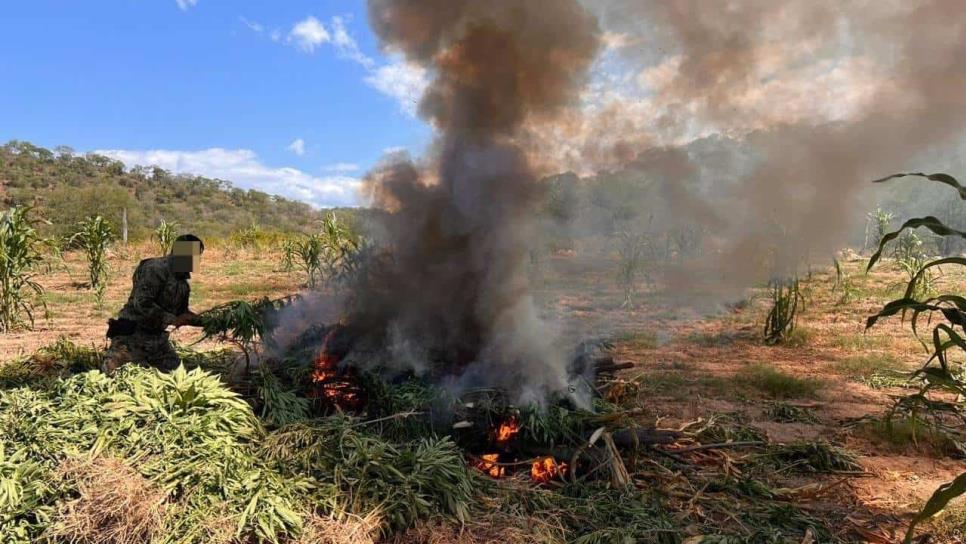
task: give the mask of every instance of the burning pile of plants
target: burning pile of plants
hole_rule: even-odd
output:
[[[659,429],[645,409],[627,406],[637,386],[615,374],[630,365],[609,359],[606,344],[583,345],[570,368],[586,378],[592,404],[578,407],[569,391],[547,398],[543,404],[517,405],[505,391],[489,388],[455,390],[423,376],[401,374],[391,377],[348,367],[340,358],[348,333],[342,325],[309,328],[282,356],[267,356],[273,332],[259,317],[257,340],[246,347],[260,357],[249,362],[230,351],[198,352],[182,348],[186,366],[168,375],[130,364],[109,377],[90,367],[91,355],[65,341],[37,356],[48,363],[9,366],[17,375],[0,393],[0,541],[17,543],[68,535],[78,542],[99,542],[96,532],[127,536],[116,542],[413,542],[432,527],[441,536],[454,528],[465,542],[485,542],[496,523],[522,542],[679,542],[702,534],[716,542],[781,542],[806,532],[829,542],[833,519],[817,520],[797,508],[795,490],[780,490],[768,482],[777,462],[801,470],[823,471],[840,464],[814,465],[788,447],[760,441],[699,442],[729,436],[715,421],[682,429]],[[69,468],[110,464],[122,464],[130,482],[111,492],[97,488],[98,479]],[[103,511],[111,505],[92,504],[101,496],[124,506],[123,512],[151,512],[146,519],[126,519],[124,515],[78,518],[78,513]],[[280,308],[282,301],[261,308]]]

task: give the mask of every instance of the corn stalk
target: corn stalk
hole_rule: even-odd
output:
[[[885,234],[889,231],[894,215],[878,207],[876,210],[867,214],[867,218],[865,242],[865,248],[874,247],[878,246]]]
[[[46,312],[46,304],[43,298],[44,289],[35,279],[37,270],[44,261],[43,247],[51,245],[47,241],[41,238],[34,227],[39,221],[30,217],[31,207],[15,207],[0,215],[0,330],[5,332],[20,327],[31,329],[34,324],[34,314],[35,304],[31,298],[31,294],[39,298],[40,304]]]
[[[795,329],[799,310],[805,303],[804,296],[800,289],[800,282],[797,277],[790,279],[774,279],[769,282],[770,296],[772,303],[772,307],[766,319],[763,331],[765,342],[772,345],[784,342]]]
[[[95,290],[98,300],[102,302],[106,284],[108,268],[107,252],[114,237],[113,229],[108,221],[99,215],[89,217],[78,224],[78,231],[69,238],[68,246],[76,245],[84,250],[88,265],[90,287]]]
[[[344,223],[340,222],[334,213],[330,213],[322,221],[319,232],[293,241],[291,245],[283,246],[283,260],[293,261],[305,273],[308,287],[314,289],[322,280],[331,281],[344,279],[352,270],[355,254],[360,250],[360,243],[358,239]]]
[[[966,357],[966,298],[958,294],[950,293],[926,297],[923,287],[928,275],[942,266],[950,265],[966,267],[966,257],[947,257],[923,263],[912,274],[902,298],[889,302],[875,315],[867,318],[867,328],[874,326],[879,319],[899,314],[904,317],[909,314],[912,330],[918,336],[918,320],[925,315],[932,324],[934,316],[942,316],[932,328],[932,341],[929,358],[911,378],[920,382],[919,390],[915,394],[900,398],[892,412],[910,407],[914,410],[938,411],[959,418],[961,426],[966,423],[966,418],[961,401],[966,397],[966,382],[950,363],[950,356]],[[952,481],[939,487],[910,524],[904,543],[912,542],[916,527],[940,512],[954,499],[966,493],[966,472]],[[940,236],[966,238],[966,233],[949,227],[934,216],[909,219],[897,230],[884,235],[875,254],[870,259],[868,269],[872,268],[880,258],[888,243],[917,228],[923,227]],[[966,201],[966,188],[948,174],[931,174],[914,173],[893,175],[875,182],[883,182],[896,178],[913,176],[945,184],[957,190],[961,199]],[[956,400],[951,402],[930,398],[933,391],[955,394]]]
[[[170,252],[175,239],[178,236],[179,226],[178,222],[168,222],[162,219],[153,234],[155,239],[158,244],[159,250],[162,255],[166,255]]]

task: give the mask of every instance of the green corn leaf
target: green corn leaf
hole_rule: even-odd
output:
[[[957,181],[953,176],[942,173],[931,174],[917,173],[901,173],[872,181],[875,183],[880,183],[899,178],[910,176],[919,177],[945,184],[956,189],[959,193],[961,199],[966,200],[966,188]]]
[[[916,526],[920,523],[933,517],[943,511],[950,501],[966,493],[966,473],[963,473],[952,481],[942,485],[936,490],[916,517],[911,522],[904,539],[904,544],[911,544]]]
[[[910,311],[920,312],[927,311],[937,311],[942,309],[941,307],[924,303],[908,297],[890,302],[883,307],[878,313],[868,318],[865,325],[867,329],[873,327],[880,318],[890,317],[901,312]]]
[[[962,266],[966,266],[966,258],[960,257],[949,257],[947,258],[939,259],[926,264],[920,269],[910,281],[905,292],[904,298],[911,298],[915,290],[916,285],[921,279],[927,270],[939,266],[951,264],[957,264]]]
[[[898,230],[885,234],[881,240],[878,248],[871,258],[867,267],[867,271],[871,270],[874,265],[879,261],[885,248],[890,242],[894,240],[904,231],[908,229],[925,228],[940,236],[958,236],[966,239],[966,232],[950,228],[937,218],[932,216],[923,217],[907,220]]]

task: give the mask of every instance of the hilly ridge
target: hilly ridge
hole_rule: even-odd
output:
[[[5,208],[17,205],[31,205],[49,224],[42,226],[49,234],[62,235],[70,231],[77,222],[90,215],[100,214],[119,228],[126,209],[130,239],[146,238],[162,219],[179,224],[182,228],[209,237],[222,237],[253,224],[265,229],[291,232],[312,230],[322,213],[307,204],[258,191],[238,188],[229,181],[198,176],[172,173],[157,167],[127,167],[121,162],[105,156],[90,153],[82,155],[62,146],[51,150],[22,141],[14,140],[0,146],[0,207]]]

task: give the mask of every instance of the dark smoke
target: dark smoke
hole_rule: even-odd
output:
[[[585,174],[606,169],[625,181],[636,176],[659,187],[637,203],[647,221],[701,229],[707,236],[700,258],[671,271],[664,280],[682,302],[708,292],[725,298],[770,277],[793,275],[812,260],[827,262],[868,207],[862,200],[869,180],[910,168],[918,155],[961,139],[966,118],[966,13],[959,0],[793,1],[611,0],[369,0],[369,19],[383,47],[425,67],[434,78],[419,106],[420,115],[437,130],[432,152],[419,162],[395,155],[367,176],[366,189],[374,206],[384,211],[379,242],[389,255],[371,268],[373,279],[354,299],[355,324],[381,335],[377,344],[393,346],[385,364],[447,375],[459,384],[505,387],[532,401],[567,385],[568,342],[557,341],[532,300],[526,267],[538,209],[547,197],[540,176],[571,170]]]
[[[411,359],[417,369],[425,358],[461,383],[504,387],[518,392],[524,399],[539,400],[549,391],[566,387],[567,348],[557,343],[532,302],[526,272],[534,208],[544,194],[529,149],[527,127],[551,124],[577,99],[599,47],[597,21],[574,0],[483,1],[471,0],[369,0],[370,21],[384,48],[402,53],[411,61],[427,67],[435,77],[419,105],[419,113],[438,130],[433,153],[423,164],[397,157],[367,176],[367,187],[375,206],[386,211],[383,241],[393,257],[380,273],[380,288],[362,292],[356,306],[361,317],[383,331],[396,348],[396,358]]]
[[[673,216],[713,233],[710,247],[701,260],[674,271],[672,287],[685,292],[699,286],[736,291],[775,275],[793,275],[811,260],[824,262],[843,245],[856,220],[871,208],[864,202],[870,180],[910,168],[919,155],[933,148],[957,144],[966,128],[966,11],[958,0],[935,0],[864,2],[740,0],[735,2],[604,0],[592,3],[607,30],[623,35],[622,61],[652,77],[654,116],[637,124],[617,141],[644,142],[633,161],[621,161],[627,149],[584,154],[583,159],[608,158],[610,167],[627,168],[661,181],[667,186],[662,195]],[[739,172],[710,158],[689,153],[687,144],[696,137],[715,133],[745,150],[750,160]],[[713,199],[688,189],[695,186],[712,187]],[[587,132],[606,132],[591,119],[585,119]],[[942,171],[945,164],[918,166]],[[648,149],[647,142],[662,142],[662,147]],[[635,111],[632,103],[623,103],[625,112]]]

